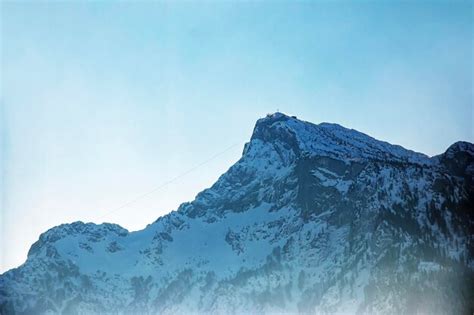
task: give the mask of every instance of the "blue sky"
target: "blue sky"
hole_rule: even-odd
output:
[[[132,230],[139,229],[186,201],[192,200],[196,193],[209,186],[238,159],[257,119],[276,109],[312,122],[334,122],[429,155],[441,153],[452,143],[459,140],[473,141],[473,9],[470,1],[370,2],[327,1],[321,2],[109,2],[25,2],[1,2],[1,124],[2,202],[0,212],[0,272],[18,265],[25,261],[27,250],[41,232],[60,223],[76,221],[114,222]],[[160,190],[107,216],[103,214],[168,181],[235,143],[239,144],[220,156]]]

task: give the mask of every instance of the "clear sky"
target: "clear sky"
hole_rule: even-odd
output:
[[[159,2],[55,2],[1,1],[1,64],[0,153],[1,157],[0,204],[0,272],[23,263],[30,246],[44,230],[59,224],[72,221],[115,222],[131,230],[141,229],[210,185],[238,159],[257,119],[276,109],[312,122],[334,122],[429,155],[439,154],[457,140],[473,141],[473,2],[440,1],[400,2],[393,1],[353,2],[342,1],[308,2]],[[185,172],[235,143],[239,144],[213,160],[157,191],[108,215],[103,214]]]

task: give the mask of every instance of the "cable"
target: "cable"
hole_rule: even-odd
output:
[[[217,153],[206,160],[196,165],[184,172],[156,187],[149,191],[144,193],[133,199],[115,208],[104,213],[98,217],[99,220],[124,208],[130,205],[163,188],[177,180],[192,172],[202,166],[208,163],[218,157],[222,155],[236,146],[240,144],[240,142],[237,142],[218,153]]]

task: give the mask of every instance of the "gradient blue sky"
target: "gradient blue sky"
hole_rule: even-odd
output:
[[[441,153],[452,143],[459,140],[473,141],[473,8],[470,1],[376,2],[182,2],[177,3],[159,2],[119,3],[105,2],[3,2],[1,6],[1,103],[0,116],[2,178],[0,192],[3,197],[0,212],[0,272],[23,263],[30,246],[44,230],[61,223],[75,221],[114,222],[132,230],[139,229],[188,200],[192,200],[196,193],[209,186],[238,159],[257,119],[277,109],[313,122],[335,122],[429,155]],[[104,213],[169,180],[235,143],[239,144],[191,173],[135,203],[103,218]]]

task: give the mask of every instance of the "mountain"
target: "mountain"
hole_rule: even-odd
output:
[[[465,142],[454,143],[445,153],[432,158],[370,137],[362,133],[334,124],[323,123],[316,125],[278,112],[257,121],[251,140],[245,145],[242,156],[214,185],[198,194],[195,200],[160,218],[141,231],[129,232],[117,225],[76,222],[55,227],[42,234],[32,246],[24,265],[0,275],[0,314],[266,314],[273,313],[358,314],[473,314],[474,307],[474,144]]]

